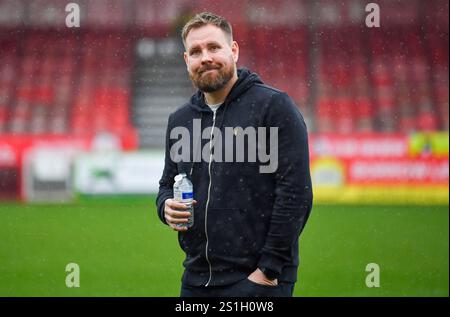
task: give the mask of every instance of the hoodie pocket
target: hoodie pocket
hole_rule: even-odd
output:
[[[250,246],[251,246],[248,235],[244,228],[245,217],[240,209],[230,208],[211,208],[208,213],[208,236],[209,244],[208,248],[211,253],[219,255],[244,256],[251,253]]]

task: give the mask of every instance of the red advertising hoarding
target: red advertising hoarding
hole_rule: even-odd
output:
[[[122,151],[136,150],[138,146],[138,142],[137,135],[134,130],[130,131],[119,136],[106,134],[76,136],[62,135],[0,135],[0,194],[0,198],[15,199],[19,199],[23,197],[23,187],[22,180],[23,160],[27,152],[31,151],[38,148],[68,148],[82,152],[94,150],[105,146],[114,147]]]
[[[58,147],[71,147],[82,150],[92,150],[99,139],[99,135],[86,135],[80,136],[58,135],[0,135],[0,167],[16,167],[21,165],[21,160],[25,151],[26,151],[32,148],[45,146]],[[137,149],[137,137],[134,132],[131,132],[117,137],[118,141],[118,146],[120,150],[133,150]]]
[[[312,135],[310,139],[311,172],[316,195],[316,201],[324,201],[331,202],[335,201],[356,202],[368,199],[374,202],[393,201],[409,203],[414,202],[425,201],[432,196],[431,200],[440,203],[448,203],[449,166],[448,143],[448,133],[418,133],[411,135],[369,134],[365,135]]]

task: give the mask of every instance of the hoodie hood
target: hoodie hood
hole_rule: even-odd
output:
[[[226,104],[237,98],[251,87],[256,84],[263,84],[263,83],[259,76],[255,73],[246,68],[241,68],[237,70],[238,79],[232,88],[225,100]],[[190,106],[197,111],[202,112],[210,112],[211,110],[206,104],[204,100],[204,93],[198,89],[197,92],[191,97],[190,102]]]

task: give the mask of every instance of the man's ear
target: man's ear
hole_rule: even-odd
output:
[[[187,51],[183,52],[183,57],[186,64],[187,67],[188,65],[187,59],[188,55],[187,57],[187,52],[185,52]]]
[[[239,47],[236,41],[232,41],[231,46],[232,53],[234,62],[237,63],[239,58]]]

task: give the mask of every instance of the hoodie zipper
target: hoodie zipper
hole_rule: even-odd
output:
[[[211,176],[212,152],[212,145],[213,147],[212,141],[213,131],[215,126],[216,114],[217,110],[213,112],[213,123],[210,136],[210,155],[208,168],[209,178],[208,193],[206,205],[205,218],[205,224],[206,244],[205,251],[206,259],[208,263],[209,267],[209,279],[205,286],[207,287],[211,281],[212,277],[212,266],[210,261],[208,257],[208,246],[209,244],[207,228],[207,220],[209,203],[210,197],[211,185],[212,181]]]

